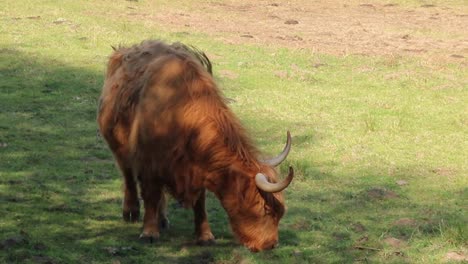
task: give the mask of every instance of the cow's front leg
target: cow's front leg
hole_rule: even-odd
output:
[[[144,203],[145,213],[144,211],[143,226],[143,230],[140,236],[140,239],[149,240],[149,242],[153,242],[159,238],[159,231],[160,227],[159,218],[159,210],[163,194],[161,188],[153,184],[146,184],[142,183],[141,186],[141,191]]]
[[[204,188],[200,195],[193,208],[194,213],[195,231],[197,238],[197,244],[202,245],[214,244],[215,238],[212,233],[208,222],[206,210],[205,205],[205,190]]]

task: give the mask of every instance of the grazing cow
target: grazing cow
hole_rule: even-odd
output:
[[[274,168],[286,158],[291,146],[291,138],[288,131],[286,147],[278,157],[268,160],[260,160],[258,151],[252,143],[239,121],[227,106],[211,75],[211,64],[203,52],[178,43],[170,45],[157,41],[146,41],[141,44],[130,48],[117,48],[109,60],[107,74],[99,104],[98,119],[100,130],[112,151],[124,177],[125,185],[123,215],[124,221],[137,221],[139,217],[139,204],[136,182],[139,183],[145,210],[141,238],[158,239],[160,227],[167,227],[165,190],[187,208],[193,208],[197,242],[201,244],[215,242],[209,225],[205,208],[205,189],[213,192],[227,212],[232,229],[239,241],[251,250],[256,251],[273,248],[278,243],[278,226],[285,209],[282,192],[293,179],[294,173],[290,167],[288,178],[277,183],[277,174]]]

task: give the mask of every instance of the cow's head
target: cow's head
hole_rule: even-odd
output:
[[[237,182],[231,186],[236,186],[236,190],[231,190],[230,193],[234,193],[230,199],[237,200],[231,202],[236,206],[225,206],[228,213],[231,225],[234,232],[241,243],[251,250],[255,252],[274,248],[278,243],[278,230],[279,222],[285,211],[285,207],[282,192],[291,182],[294,176],[294,171],[290,166],[289,170],[289,174],[285,180],[277,182],[278,177],[274,167],[280,164],[287,156],[291,147],[291,139],[290,134],[288,131],[287,143],[282,153],[278,157],[268,160],[259,162],[259,170],[255,172],[249,170],[245,171],[240,168],[235,174],[237,174],[235,178]]]

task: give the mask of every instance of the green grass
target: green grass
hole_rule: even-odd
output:
[[[228,263],[441,263],[448,251],[467,252],[467,224],[468,172],[466,154],[468,149],[467,68],[463,64],[429,63],[419,58],[397,57],[332,56],[282,48],[226,44],[197,33],[174,32],[161,28],[154,22],[123,17],[128,5],[146,5],[157,9],[161,4],[103,1],[20,1],[2,3],[0,10],[0,232],[0,263],[33,263],[49,261],[56,263]],[[216,78],[226,96],[235,100],[231,107],[252,133],[260,148],[273,155],[281,150],[288,128],[293,134],[293,151],[281,168],[284,173],[289,163],[295,167],[298,176],[286,192],[288,211],[280,226],[280,247],[272,251],[253,254],[235,243],[223,209],[211,194],[208,200],[209,219],[218,243],[210,248],[193,246],[192,211],[178,208],[174,202],[170,202],[171,230],[162,234],[161,241],[155,244],[145,244],[138,241],[140,224],[126,224],[121,219],[121,179],[108,148],[96,132],[96,103],[102,85],[106,61],[112,45],[137,43],[146,38],[159,38],[193,44],[217,57],[213,60]],[[221,78],[220,70],[230,70],[238,75],[236,79]],[[400,247],[389,246],[386,242],[391,237],[404,241]],[[410,225],[394,224],[402,218],[410,218]],[[407,185],[397,185],[398,180],[405,180]],[[54,24],[60,17],[67,21]]]

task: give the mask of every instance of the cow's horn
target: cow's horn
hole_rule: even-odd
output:
[[[290,133],[291,132],[287,131],[287,142],[282,152],[276,157],[271,159],[265,160],[263,162],[269,165],[274,167],[279,165],[279,164],[285,160],[288,155],[290,151],[292,142]]]
[[[290,184],[293,179],[294,175],[294,171],[292,167],[289,167],[289,173],[287,178],[281,182],[277,183],[270,183],[265,175],[261,173],[258,173],[255,178],[256,186],[260,189],[266,192],[273,193],[279,192],[285,189]]]

